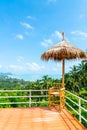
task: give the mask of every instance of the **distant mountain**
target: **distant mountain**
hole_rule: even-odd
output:
[[[13,75],[12,73],[8,72],[6,73],[0,72],[0,79],[1,77],[5,78],[10,76]]]

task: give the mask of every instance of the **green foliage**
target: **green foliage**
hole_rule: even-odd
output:
[[[87,60],[85,60],[83,61],[77,66],[74,65],[71,69],[71,71],[65,74],[65,79],[66,89],[70,91],[75,92],[79,95],[79,94],[82,95],[80,93],[83,87],[84,88],[86,93],[87,89]]]
[[[48,104],[46,100],[44,99],[42,99],[41,104],[40,102],[39,106],[48,106]]]
[[[67,94],[66,92],[66,96],[72,100],[71,102],[68,98],[67,100],[66,98],[66,101],[72,108],[78,112],[79,112],[79,106],[74,103],[80,104],[79,103],[78,98],[70,94]],[[79,120],[79,115],[74,111],[67,105],[66,106],[67,108],[73,115],[74,116]],[[87,108],[87,103],[85,101],[81,100],[81,107],[85,108],[86,110]],[[86,120],[87,118],[87,112],[85,112],[82,108],[81,113],[81,114]],[[82,124],[86,127],[87,127],[87,122],[85,122],[82,118],[81,120]],[[73,100],[75,103],[72,102]]]

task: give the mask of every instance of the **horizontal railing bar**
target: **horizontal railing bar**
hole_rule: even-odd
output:
[[[84,98],[79,97],[80,99],[87,103],[87,100],[83,99]]]
[[[0,96],[0,98],[19,98],[26,97],[30,97],[28,96]]]
[[[0,103],[1,104],[27,104],[28,103],[29,105],[29,102],[3,102],[5,103]]]
[[[79,112],[77,111],[72,107],[71,108],[71,104],[70,106],[67,102],[66,105],[68,106],[79,115]]]
[[[81,115],[80,115],[82,119],[86,121],[87,123],[87,120]]]
[[[74,96],[74,97],[78,97],[77,98],[82,100],[87,103],[87,100],[84,99],[70,92],[66,90],[66,92]]]
[[[72,95],[78,99],[79,100],[81,101],[79,102],[84,101],[86,104],[87,102],[87,100],[84,99],[66,90],[66,93],[68,93]],[[79,113],[67,103],[66,103],[71,109],[79,115],[79,119],[80,118],[87,122],[86,118],[84,117],[83,117],[81,113]],[[79,107],[79,104],[78,104],[70,99],[70,98],[66,96],[66,98],[75,104],[80,108],[78,109],[85,110],[83,111],[87,112],[87,110],[80,105]]]
[[[79,112],[78,112],[67,103],[65,104],[68,106],[79,115]],[[87,120],[81,115],[80,115],[82,119],[86,121],[87,123]]]
[[[42,95],[38,96],[0,96],[0,98],[20,98],[24,97],[26,98],[29,97],[27,98],[34,97],[39,97],[37,98],[42,97],[48,97],[48,95]]]
[[[87,110],[81,106],[78,105],[80,104],[78,104],[68,97],[65,98],[69,100],[82,109],[86,112],[87,112]]]
[[[81,110],[82,108],[86,113],[87,111],[87,110],[81,106]]]
[[[78,104],[74,101],[68,97],[65,98],[69,100],[72,102],[76,105],[79,106],[79,104]]]
[[[38,102],[31,102],[31,104],[34,103],[43,103],[40,101]],[[47,103],[48,103],[48,101],[44,101]]]
[[[45,91],[49,91],[47,90],[0,90],[0,92],[33,92],[38,91],[36,92]]]
[[[7,104],[29,104],[30,102],[3,102],[5,103],[0,103],[0,104],[4,104],[2,105]],[[41,103],[41,101],[37,102],[31,102],[31,105],[33,103]],[[44,101],[47,102],[48,104],[48,101]]]
[[[78,98],[80,98],[78,96],[66,90],[65,89],[66,92]]]

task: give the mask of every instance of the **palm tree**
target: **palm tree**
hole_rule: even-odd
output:
[[[72,84],[72,80],[70,75],[71,74],[67,73],[65,75],[65,85],[66,89],[70,91],[71,90],[73,90]]]
[[[78,71],[78,67],[74,65],[71,69],[71,71],[69,73],[65,74],[65,79],[66,89],[76,91],[80,91],[79,82]]]
[[[78,67],[79,75],[79,80],[83,88],[87,82],[87,62],[83,61],[82,60],[81,65],[80,63]]]
[[[48,88],[52,87],[53,79],[47,75],[46,75],[42,77],[42,82],[44,90],[45,89],[50,89]]]

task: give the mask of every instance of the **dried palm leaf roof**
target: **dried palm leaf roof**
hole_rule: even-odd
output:
[[[87,58],[87,54],[83,51],[78,48],[75,47],[65,40],[61,41],[63,42],[58,43],[51,48],[49,49],[41,55],[41,57],[43,60],[47,60],[48,61],[50,59],[58,60],[67,59],[67,60],[72,59],[77,59],[75,58],[81,59],[79,58],[84,59],[86,59]]]

